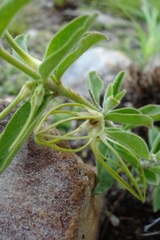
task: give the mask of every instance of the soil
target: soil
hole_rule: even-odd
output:
[[[129,193],[124,190],[122,190],[115,184],[107,193],[105,197],[105,207],[103,211],[102,216],[100,227],[100,232],[98,240],[123,240],[127,239],[134,240],[156,240],[160,239],[160,221],[156,222],[155,220],[160,217],[160,211],[154,213],[152,209],[151,202],[142,203],[133,197]],[[32,21],[32,28],[38,29],[40,30],[45,27],[44,25],[46,24],[46,29],[44,29],[47,37],[47,29],[53,29],[54,22],[57,29],[57,25],[60,27],[65,22],[73,18],[77,13],[75,9],[68,8],[66,4],[65,8],[55,9],[52,5],[52,1],[46,1],[38,1],[38,8],[32,7],[32,15],[36,16],[37,12],[33,13],[34,8],[38,12],[38,16],[30,18],[28,22]],[[146,226],[154,221],[156,223],[146,231],[145,230]],[[41,42],[43,41],[41,38]]]
[[[124,190],[121,190],[114,185],[109,191],[106,196],[106,203],[105,207],[106,215],[101,225],[99,240],[128,240],[126,239],[135,240],[160,240],[160,210],[155,213],[153,212],[151,204],[147,202],[143,204],[138,200],[131,196],[131,194]],[[147,226],[152,223],[154,224],[149,227],[147,231]]]

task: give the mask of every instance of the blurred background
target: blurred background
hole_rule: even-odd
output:
[[[97,46],[92,49],[84,56],[68,71],[64,77],[64,84],[74,88],[81,94],[86,95],[88,94],[85,89],[85,84],[81,84],[86,78],[89,71],[96,70],[103,79],[106,85],[113,80],[116,74],[121,70],[126,70],[126,76],[125,87],[128,92],[125,101],[128,105],[132,104],[137,107],[141,106],[149,102],[159,103],[159,89],[157,85],[160,81],[160,72],[159,68],[160,64],[160,46],[159,42],[160,38],[160,2],[155,0],[136,0],[132,1],[124,0],[81,0],[77,1],[71,0],[33,0],[17,16],[10,27],[10,33],[14,36],[24,33],[28,35],[28,48],[30,53],[37,58],[42,59],[48,42],[55,33],[69,21],[82,14],[98,11],[99,15],[96,22],[93,25],[93,30],[103,32],[109,39],[102,42]],[[0,73],[0,98],[7,98],[16,95],[22,84],[26,80],[26,76],[11,66],[5,67],[6,63],[1,60]]]
[[[108,40],[104,41],[93,47],[82,56],[64,75],[62,79],[64,84],[74,89],[85,97],[89,97],[85,83],[89,71],[94,70],[101,76],[106,87],[111,82],[119,71],[125,70],[126,76],[124,87],[128,91],[122,103],[123,106],[140,107],[146,104],[151,103],[160,104],[160,1],[154,0],[136,0],[132,1],[126,0],[81,0],[77,1],[73,0],[32,0],[18,15],[11,24],[9,30],[13,37],[22,34],[27,34],[28,38],[28,50],[33,56],[41,60],[43,58],[46,47],[53,35],[68,22],[77,17],[83,14],[98,11],[99,15],[92,27],[92,31],[99,31],[107,36]],[[160,211],[154,213],[152,207],[152,192],[149,188],[150,193],[145,204],[142,204],[125,191],[121,189],[115,184],[106,195],[106,207],[102,215],[100,230],[99,240],[110,240],[141,239],[153,240],[159,239],[159,226],[156,224],[153,228],[153,233],[158,232],[157,234],[143,235],[143,229],[147,224],[160,216]],[[0,59],[0,97],[10,101],[15,97],[28,77]],[[84,159],[92,160],[92,156],[89,148],[87,152],[83,152],[80,156]],[[5,48],[11,51],[5,41],[3,39],[3,44]],[[144,138],[146,133],[141,129]]]

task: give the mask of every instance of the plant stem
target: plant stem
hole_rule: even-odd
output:
[[[67,98],[72,100],[77,103],[83,104],[83,105],[87,106],[92,109],[98,111],[97,108],[84,98],[76,92],[73,90],[63,85],[60,81],[57,83],[56,83],[53,81],[49,81],[49,85],[50,89],[52,89],[57,92],[57,95],[67,97]]]
[[[9,63],[16,67],[18,69],[25,73],[34,79],[39,79],[41,78],[39,74],[36,71],[32,70],[32,69],[21,62],[19,61],[10,54],[5,50],[1,47],[0,48],[0,57],[1,57]]]
[[[31,93],[31,89],[26,85],[24,85],[21,90],[20,92],[14,100],[0,113],[0,120],[1,120],[15,107],[23,100],[29,97]]]
[[[36,70],[38,69],[38,66],[41,62],[38,60],[29,55],[29,54],[22,49],[12,37],[9,32],[6,32],[4,36],[5,36],[6,39],[10,45],[18,54],[29,66]]]

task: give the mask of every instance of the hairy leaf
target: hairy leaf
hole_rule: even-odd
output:
[[[157,153],[160,149],[160,132],[159,132],[156,137],[151,148],[151,153]]]
[[[153,143],[154,145],[155,140],[157,137],[160,131],[159,127],[152,126],[154,127],[152,128],[150,128],[148,132],[148,137],[150,149],[152,149]]]
[[[151,105],[147,105],[143,107],[142,106],[139,110],[144,114],[145,114],[149,115],[154,121],[159,121],[160,119],[160,105],[155,105],[157,104],[153,105],[155,104],[149,104]]]
[[[103,88],[103,83],[101,79],[96,73],[96,72],[93,71],[89,73],[89,78],[88,76],[87,83],[88,89],[92,99],[93,103],[98,104],[99,104],[100,99],[100,95]]]
[[[114,84],[110,83],[107,88],[104,95],[104,102],[108,97],[113,96],[113,85]]]
[[[157,161],[160,161],[160,149],[155,155]]]
[[[156,187],[154,190],[153,197],[153,208],[155,212],[159,210],[160,208],[160,187]]]
[[[79,39],[80,41],[80,39],[85,32],[92,24],[94,20],[97,16],[97,14],[95,14],[90,16],[88,15],[84,15],[77,18],[72,21],[63,28],[58,32],[54,36],[51,40],[45,54],[45,59],[51,55],[55,52],[62,48],[66,47],[68,41],[74,36],[76,41],[72,43],[75,44],[76,44]]]
[[[20,35],[15,38],[15,41],[24,52],[28,53],[27,44],[27,40],[29,36],[24,34],[22,35]],[[13,49],[12,48],[12,52],[13,56],[14,56],[18,59],[22,61],[23,61],[19,54]]]
[[[58,33],[56,35],[52,40],[47,50],[44,61],[42,63],[39,68],[39,71],[43,78],[47,78],[52,72],[60,63],[70,52],[73,48],[75,48],[78,43],[83,36],[84,34],[90,27],[97,16],[97,14],[92,14],[94,15],[88,15],[80,17],[74,20],[70,23]]]
[[[116,99],[120,101],[121,99],[122,101],[122,99],[126,93],[126,92],[125,88],[124,90],[120,92],[116,95]]]
[[[116,77],[113,83],[113,95],[116,96],[119,92],[122,85],[124,81],[125,71],[124,73],[123,71],[119,73]]]
[[[159,182],[157,177],[155,173],[153,173],[153,171],[148,170],[150,169],[145,169],[144,171],[146,180],[148,184],[152,185],[153,186],[158,186]]]
[[[76,49],[65,58],[60,64],[57,68],[55,72],[55,75],[57,79],[60,79],[61,77],[64,73],[79,57],[89,48],[99,41],[106,39],[106,36],[102,34],[98,33],[88,33],[87,35],[82,38],[79,44]]]
[[[106,113],[107,117],[108,115],[107,116],[108,111],[109,111],[117,106],[118,106],[119,102],[119,100],[118,100],[112,95],[110,95],[110,96],[105,99],[104,98],[103,105],[103,111],[104,115]]]
[[[18,143],[12,148],[11,147],[14,143],[21,132],[30,114],[31,108],[31,106],[29,102],[24,103],[17,111],[13,116],[7,125],[0,138],[0,173],[1,173],[5,170],[12,160],[13,158],[22,146],[25,141],[28,137],[35,126],[40,117],[44,110],[47,100],[45,100],[30,123],[30,124]]]
[[[128,148],[123,145],[116,142],[115,142],[114,146],[115,148],[122,157],[135,168],[139,168],[140,164],[140,162],[136,155]]]
[[[134,108],[128,108],[127,107],[118,109],[112,111],[112,113],[128,114],[140,114],[142,113],[138,110]]]
[[[114,183],[114,179],[110,174],[110,173],[106,171],[106,168],[105,170],[102,166],[101,171],[98,176],[96,182],[96,184],[93,190],[93,194],[98,195],[105,193],[112,185]],[[100,164],[100,162],[97,163]]]
[[[158,174],[160,177],[160,165],[158,166],[149,167],[149,170],[155,174]]]
[[[16,43],[26,52],[28,53],[27,45],[27,41],[29,37],[29,35],[23,34],[20,35],[15,38]]]
[[[15,113],[2,134],[0,140],[0,172],[2,172],[9,164],[11,160],[14,155],[14,152],[10,151],[10,147],[13,143],[23,128],[23,127],[29,116],[30,112],[30,104],[31,103],[27,102],[21,106],[16,113]],[[17,144],[17,152],[20,147],[21,147],[21,143],[19,146]]]
[[[136,135],[130,132],[124,131],[119,129],[111,128],[106,128],[106,131],[109,137],[110,137],[122,144],[123,144],[131,150],[137,155],[145,159],[149,159],[149,151],[147,146],[143,139]]]
[[[107,121],[108,120],[115,122],[129,125],[140,126],[152,127],[153,123],[152,118],[151,118],[148,116],[143,114],[139,114],[139,112],[137,110],[133,109],[127,109],[127,107],[125,112],[125,109],[122,109],[122,112],[119,108],[119,110],[114,110],[109,113],[107,113],[105,117]]]
[[[130,179],[134,185],[135,188],[131,188],[133,187],[123,178],[113,169],[107,164],[108,163],[104,161],[100,154],[96,153],[97,160],[98,160],[106,171],[116,180],[125,188],[130,192],[136,197],[142,201],[144,201],[144,198],[139,188],[139,187],[133,177],[125,164],[123,164],[123,167],[126,169],[124,170],[123,168],[123,170],[127,175]],[[122,159],[121,158],[121,163],[123,163]]]
[[[4,31],[5,31],[12,19],[21,8],[31,0],[5,0],[0,6],[0,37],[1,37]]]
[[[96,180],[96,184],[93,190],[93,193],[96,195],[102,194],[108,190],[112,185],[114,181],[114,179],[110,174],[102,165],[97,159],[96,163],[97,169],[97,175],[98,175]],[[112,159],[116,158],[115,157],[112,153],[107,147],[106,149],[106,145],[101,142],[100,141],[99,147],[100,153]],[[112,169],[117,170],[117,166],[116,166],[110,162],[107,162],[107,163]],[[115,160],[116,162],[116,159]]]

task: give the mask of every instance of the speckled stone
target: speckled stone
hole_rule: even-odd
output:
[[[16,156],[9,167],[0,175],[0,240],[78,240],[82,239],[91,240],[95,239],[98,226],[99,213],[101,206],[99,197],[95,197],[92,193],[95,177],[94,173],[86,167],[79,157],[73,153],[64,153],[45,147],[41,147],[36,144],[32,136],[30,138],[21,150]],[[2,131],[4,126],[9,119],[0,122],[0,130]],[[6,106],[5,102],[0,101],[0,112]],[[69,145],[65,143],[67,147]]]
[[[84,53],[77,61],[72,64],[70,68],[66,71],[62,77],[62,81],[66,86],[71,88],[76,91],[81,95],[85,97],[89,97],[89,95],[86,81],[90,72],[92,71],[96,71],[98,75],[102,78],[104,85],[105,89],[107,87],[109,83],[113,82],[115,77],[120,71],[125,70],[130,66],[131,62],[129,58],[123,53],[119,51],[115,50],[110,50],[106,49],[103,47],[93,47]]]

